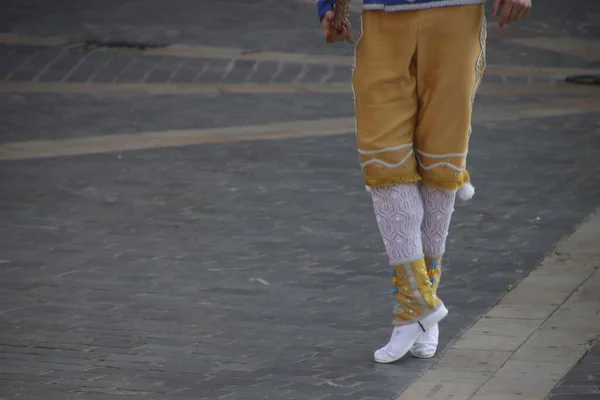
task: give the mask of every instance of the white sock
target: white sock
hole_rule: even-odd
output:
[[[421,185],[420,188],[424,210],[424,214],[422,228],[422,238],[423,248],[426,256],[437,257],[444,255],[446,239],[448,234],[451,218],[453,213],[457,190],[446,190],[436,189]]]
[[[423,248],[421,236],[421,227],[424,213],[422,200],[417,183],[411,183],[371,189],[373,203],[378,225],[391,265],[401,264],[421,257],[423,253]]]

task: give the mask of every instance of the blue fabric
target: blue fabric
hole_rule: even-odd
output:
[[[364,0],[363,3],[366,8],[377,9],[385,9],[401,11],[402,10],[417,10],[440,7],[484,3],[486,0]]]
[[[319,19],[322,20],[327,11],[332,10],[333,10],[335,2],[335,0],[317,0],[317,4]]]
[[[486,0],[363,0],[363,6],[365,9],[390,11],[417,10],[432,8],[473,4],[484,3]],[[335,0],[317,0],[317,5],[319,17],[322,20],[326,12],[334,8]],[[352,0],[356,2],[361,0]]]

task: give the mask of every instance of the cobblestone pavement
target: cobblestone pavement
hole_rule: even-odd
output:
[[[225,140],[212,136],[212,144],[135,151],[2,161],[0,175],[4,188],[0,198],[0,399],[195,399],[386,400],[394,397],[434,361],[408,359],[390,367],[371,363],[372,351],[387,339],[391,308],[384,253],[357,165],[354,136],[349,134],[279,140]],[[17,143],[55,139],[55,145],[74,145],[66,140],[156,131],[168,137],[169,130],[241,126],[352,116],[350,93],[251,93],[269,84],[289,85],[347,83],[350,77],[350,46],[326,46],[320,39],[314,4],[294,0],[234,1],[63,1],[60,6],[38,0],[25,0],[7,5],[0,16],[0,143],[7,152]],[[557,0],[538,4],[530,21],[505,31],[490,27],[488,90],[477,101],[485,115],[475,124],[469,162],[478,194],[469,205],[458,205],[449,242],[443,296],[451,312],[442,329],[443,347],[502,297],[508,286],[525,277],[554,245],[599,204],[600,113],[588,108],[558,117],[546,104],[571,98],[582,104],[596,104],[599,95],[588,88],[565,95],[559,81],[566,75],[600,68],[592,52],[600,38],[598,4],[582,1],[561,2]],[[130,94],[124,84],[188,86],[217,84],[252,85],[245,94]],[[86,51],[80,44],[91,39],[145,41],[154,44],[182,44],[169,56],[164,48]],[[573,56],[573,46],[553,51],[544,48],[547,37],[578,43],[584,50]],[[538,106],[533,118],[511,118],[511,107],[527,102]],[[123,90],[118,96],[99,92],[96,86],[86,86],[80,94],[68,90],[80,83]],[[509,85],[523,86],[522,93],[501,93]],[[57,84],[42,94],[42,83]],[[536,37],[525,45],[513,41]]]

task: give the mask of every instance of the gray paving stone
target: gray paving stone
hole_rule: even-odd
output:
[[[109,58],[100,64],[98,68],[89,80],[96,83],[111,83],[116,82],[125,69],[132,64],[132,59],[126,55],[114,52],[109,54]]]
[[[577,364],[555,388],[549,397],[549,400],[562,400],[566,399],[573,400],[584,400],[600,398],[600,347],[597,343]]]
[[[42,47],[44,48],[32,47],[21,47],[18,51],[31,56],[26,65],[30,68],[40,71],[44,70],[48,70],[51,68],[67,68],[75,64],[80,58],[78,54],[66,51],[62,48],[50,48]]]
[[[32,49],[9,46],[4,46],[6,54],[0,61],[0,67],[3,75],[4,75],[3,79],[7,79],[7,75],[19,68],[26,67],[36,54],[36,51]]]
[[[142,60],[132,59],[128,65],[120,72],[114,78],[116,84],[125,83],[142,83],[149,80],[149,76],[156,70],[156,65],[152,63],[141,63]],[[89,80],[89,76],[88,78],[85,80]]]
[[[76,65],[69,71],[67,76],[63,77],[63,82],[76,82],[78,83],[90,81],[92,77],[100,71],[106,63],[107,64],[110,60],[110,55],[99,52],[92,52],[79,56],[81,57]]]
[[[0,179],[8,190],[0,192],[0,375],[0,399],[110,399],[131,396],[146,399],[391,399],[433,362],[408,358],[397,365],[384,366],[371,363],[372,350],[388,338],[391,306],[383,250],[357,164],[354,135],[332,137],[218,144],[183,148],[2,163]],[[441,331],[443,347],[502,296],[508,285],[524,277],[562,237],[598,206],[600,130],[598,114],[474,125],[469,163],[478,193],[470,204],[458,204],[450,238],[441,293],[451,312]],[[157,0],[142,2],[91,1],[84,5],[68,1],[59,9],[46,2],[33,0],[8,4],[0,17],[3,30],[31,34],[150,40],[259,49],[351,55],[351,46],[326,46],[320,39],[313,4],[270,0],[258,3],[238,0],[207,3]],[[0,141],[70,138],[101,134],[251,124],[352,115],[352,100],[350,95],[173,96],[116,98],[80,95],[22,94],[0,94]],[[69,53],[61,72],[85,59],[68,81],[135,81],[150,71],[158,71],[152,81],[188,82],[291,82],[303,73],[302,64],[236,62],[224,79],[230,60],[179,60],[117,52]],[[555,0],[539,7],[525,27],[543,33],[574,30],[595,11],[590,2],[572,1],[568,7]],[[582,60],[562,58],[553,53],[507,47],[491,41],[489,55],[494,63],[587,66]],[[0,46],[0,73],[9,72],[35,54],[31,75],[45,68],[59,50]],[[589,395],[588,376],[594,376],[598,363],[589,354],[554,396]],[[301,82],[348,81],[350,68],[309,67]],[[501,99],[478,97],[480,104],[505,104],[524,100],[525,95]],[[564,12],[564,22],[555,15]]]
[[[323,78],[328,72],[330,67],[323,65],[306,65],[307,70],[305,74],[299,82],[320,82]]]
[[[165,68],[155,68],[149,72],[144,81],[146,83],[165,83],[169,81],[173,71],[169,69]]]
[[[230,83],[237,83],[246,82],[255,64],[255,61],[245,60],[237,60],[234,65],[231,71],[220,80]]]
[[[190,65],[189,66],[187,62],[183,62],[185,63],[171,76],[170,81],[173,83],[190,83],[194,82],[195,78],[199,74],[201,67],[200,65]]]
[[[239,47],[251,50],[268,50],[351,55],[354,48],[350,45],[329,46],[321,40],[314,2],[269,0],[259,3],[242,0],[224,0],[211,5],[211,13],[206,11],[204,2],[153,0],[149,2],[132,1],[125,4],[115,0],[101,2],[96,0],[83,6],[73,0],[66,1],[60,11],[45,3],[33,0],[26,3],[18,2],[8,4],[3,11],[2,25],[4,31],[18,31],[32,34],[63,35],[77,39],[87,39],[92,38],[174,43],[209,44],[218,46]],[[535,34],[551,35],[570,35],[582,37],[599,37],[600,33],[593,22],[600,6],[585,0],[573,0],[566,3],[559,0],[550,0],[532,10],[529,19],[519,24],[519,28]],[[554,57],[554,52],[544,51],[535,52],[523,47],[511,51],[511,57],[498,53],[489,53],[492,60],[499,63],[521,63],[532,64],[538,61],[552,62],[563,65],[586,66],[585,60]],[[140,7],[147,9],[142,22],[138,11]],[[358,15],[352,15],[355,31],[358,24]],[[83,29],[80,21],[86,21]],[[490,25],[496,20],[491,18]]]
[[[270,83],[277,72],[283,70],[283,63],[262,61],[257,64],[256,71],[252,75],[252,81],[259,83]]]
[[[336,117],[343,115],[351,116],[352,100],[351,96],[321,95],[317,98],[311,94],[260,95],[257,102],[257,97],[252,95],[235,95],[221,96],[211,95],[161,96],[157,97],[141,96],[132,98],[127,96],[108,98],[75,94],[62,95],[44,94],[16,94],[0,93],[0,112],[3,116],[3,124],[0,124],[0,141],[5,141],[60,138],[171,129],[185,129],[217,127],[246,124],[250,121],[255,124]],[[22,129],[22,111],[26,107],[29,111],[28,129]],[[55,117],[57,113],[63,115],[60,119]],[[23,207],[17,203],[13,207]],[[332,107],[323,107],[329,103]]]
[[[199,75],[196,77],[195,81],[201,83],[212,83],[221,81],[222,76],[226,73],[227,67],[231,62],[227,60],[208,60],[205,66],[198,71]]]
[[[13,189],[2,197],[10,203],[30,204],[2,216],[13,235],[2,234],[6,259],[11,260],[5,293],[27,307],[7,315],[7,332],[36,334],[34,340],[14,350],[25,356],[41,355],[52,362],[52,350],[31,347],[63,341],[72,349],[98,348],[83,359],[60,365],[106,368],[98,376],[119,376],[124,371],[138,371],[141,377],[156,370],[166,374],[164,386],[175,390],[180,382],[193,384],[201,397],[205,390],[257,399],[260,393],[280,393],[291,398],[314,398],[320,396],[390,398],[429,363],[410,359],[397,366],[373,366],[370,361],[371,349],[388,335],[389,312],[384,257],[355,163],[354,138],[350,136],[274,142],[228,144],[121,154],[121,160],[109,155],[9,163],[2,169],[2,177]],[[478,125],[475,130],[471,162],[478,193],[474,203],[459,206],[449,246],[445,283],[441,290],[452,312],[441,334],[446,344],[472,319],[493,304],[509,284],[524,276],[554,243],[594,208],[597,194],[595,153],[598,123],[592,116]],[[502,178],[494,178],[497,164],[509,160]],[[63,290],[80,287],[75,304]],[[47,305],[24,301],[42,295]],[[271,284],[267,287],[250,279],[258,276]],[[103,353],[97,358],[93,352],[111,348],[114,355]],[[560,152],[568,136],[571,152]],[[54,226],[54,230],[45,233],[35,226]],[[54,317],[41,326],[38,321],[45,315]],[[17,222],[29,220],[25,227],[13,228]],[[64,329],[75,324],[77,329],[68,335]],[[69,261],[60,250],[72,251]],[[517,137],[523,148],[513,148]],[[55,370],[57,364],[48,364],[48,371]],[[28,244],[37,235],[35,248]]]
[[[298,77],[302,70],[301,65],[297,64],[293,64],[285,63],[283,68],[277,76],[274,76],[273,82],[278,83],[288,82],[293,81]]]
[[[23,10],[16,4],[8,7],[7,15],[19,15],[23,27],[31,28],[26,33],[51,34],[65,34],[76,42],[93,37],[99,39],[140,40],[155,38],[149,41],[172,43],[183,42],[252,49],[326,53],[351,56],[353,52],[352,46],[345,45],[329,46],[320,41],[318,29],[314,29],[314,5],[295,2],[284,6],[288,28],[274,36],[272,32],[281,21],[268,19],[269,13],[259,18],[262,23],[245,18],[258,12],[256,7],[247,10],[248,4],[233,0],[228,0],[211,5],[214,15],[226,15],[225,19],[235,26],[240,25],[228,11],[233,8],[248,13],[244,17],[244,27],[253,28],[253,32],[240,35],[236,29],[216,27],[211,23],[203,24],[195,20],[186,26],[188,12],[204,19],[208,13],[196,12],[189,7],[202,7],[201,3],[181,7],[186,12],[177,21],[182,24],[176,30],[160,29],[161,24],[151,25],[156,16],[149,16],[144,26],[133,30],[113,25],[114,13],[120,13],[129,7],[100,7],[94,10],[94,16],[100,23],[88,32],[73,31],[74,27],[70,27],[71,19],[86,11],[74,5],[69,11],[53,20],[54,25],[36,21],[36,13],[31,11],[49,12],[38,1]],[[529,30],[533,34],[568,34],[576,36],[598,37],[591,21],[596,5],[577,0],[570,2],[568,8],[556,1],[536,9],[528,20],[519,24],[519,29]],[[593,67],[599,64],[574,57],[565,57],[558,53],[504,43],[490,38],[490,50],[487,55],[489,63],[527,65],[537,64],[570,67]],[[116,61],[105,60],[94,64],[85,62],[90,74],[95,67],[98,82],[113,82],[127,66],[127,73],[120,81],[137,83],[138,73],[145,74],[147,69],[130,71],[131,54],[118,53]],[[27,80],[35,76],[33,70],[38,71],[51,62],[57,50],[49,49],[27,48],[16,51],[9,46],[3,46],[5,52],[12,54],[6,58],[20,64],[29,52],[37,52],[32,67],[15,73],[15,79]],[[257,82],[292,82],[301,72],[303,67],[295,63],[286,63],[280,66],[262,62],[254,74]],[[221,80],[224,75],[230,78],[222,80],[232,82],[242,82],[246,80],[254,65],[247,66],[244,61],[238,61],[233,69],[226,74],[228,61],[215,60],[204,74],[203,83]],[[350,79],[350,68],[336,67],[333,75],[310,72],[303,77],[302,82],[317,82],[325,77],[327,81],[344,82]],[[60,59],[40,80],[51,80],[69,70],[69,61]],[[283,6],[280,2],[271,0],[263,4],[264,10],[275,11]],[[559,10],[573,19],[556,19],[555,12],[549,13],[548,9]],[[168,73],[166,68],[164,73],[156,72],[152,82],[161,82]],[[166,6],[163,0],[154,0],[156,10]],[[204,31],[213,26],[220,34],[209,34]],[[79,74],[72,81],[84,81],[83,75]],[[586,10],[576,18],[573,10]],[[202,62],[197,62],[197,68],[199,72],[203,69]],[[121,18],[127,20],[131,16],[125,13]],[[67,52],[67,58],[78,57]],[[317,66],[310,66],[310,70],[321,69]],[[170,31],[169,38],[163,34]],[[61,20],[61,25],[56,24],[56,20]],[[22,18],[22,12],[29,12]],[[132,73],[136,77],[126,77]],[[42,33],[40,27],[46,28]],[[187,82],[191,77],[182,80]],[[178,10],[175,5],[168,4]],[[170,67],[176,69],[176,64]]]
[[[352,77],[352,70],[349,68],[339,67],[335,67],[332,75],[329,81],[334,82],[350,82]]]

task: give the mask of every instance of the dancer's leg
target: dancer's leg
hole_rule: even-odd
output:
[[[375,360],[379,362],[392,362],[404,356],[412,347],[421,334],[439,321],[447,312],[441,301],[435,295],[425,267],[421,237],[421,227],[423,220],[423,205],[417,184],[411,183],[371,189],[373,203],[378,225],[389,259],[393,284],[392,290],[396,297],[396,303],[394,309],[394,323],[396,327],[388,344],[375,353]]]
[[[436,295],[440,283],[442,268],[442,259],[445,249],[446,238],[448,234],[451,218],[453,212],[456,195],[457,190],[446,190],[431,188],[424,185],[420,185],[421,199],[422,197],[424,208],[424,217],[421,229],[422,240],[425,257],[425,262],[429,279],[433,286],[433,290]],[[434,356],[437,350],[439,338],[439,329],[437,324],[430,329],[423,333],[417,341],[411,350],[413,355],[420,358],[429,358]]]
[[[470,178],[466,168],[467,149],[470,135],[472,106],[476,91],[480,83],[485,65],[485,50],[486,28],[483,5],[441,8],[424,11],[428,15],[422,21],[417,53],[417,63],[419,67],[417,72],[419,107],[418,115],[419,123],[416,130],[415,143],[420,174],[423,178],[421,190],[424,207],[424,220],[422,228],[424,250],[428,272],[436,294],[441,275],[441,265],[457,190],[463,191],[470,186]],[[412,352],[419,357],[432,357],[437,349],[439,331],[437,325],[420,337]]]
[[[365,182],[371,189],[378,224],[388,255],[391,267],[392,288],[397,300],[394,309],[394,331],[389,343],[374,354],[377,362],[393,362],[408,352],[423,330],[431,326],[444,317],[447,312],[440,300],[435,296],[424,263],[420,229],[423,216],[423,205],[416,182],[420,180],[413,151],[413,142],[418,108],[415,57],[418,25],[415,12],[399,13],[365,12],[363,16],[363,35],[357,46],[353,85],[355,93],[357,122],[357,137],[361,164],[365,177]]]

